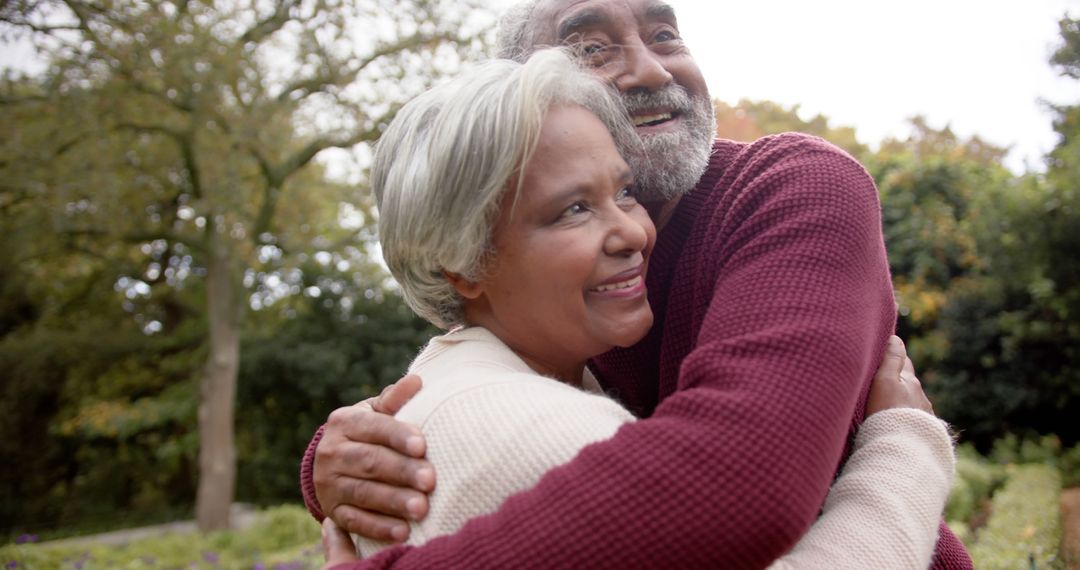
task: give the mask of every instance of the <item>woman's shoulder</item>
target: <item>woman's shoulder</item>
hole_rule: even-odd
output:
[[[561,410],[568,406],[605,407],[609,406],[625,411],[612,400],[536,373],[491,333],[479,327],[471,327],[433,338],[410,367],[410,372],[421,376],[422,389],[398,414],[399,419],[421,425],[437,412],[447,415],[466,408],[470,414],[480,411],[491,414],[503,409],[509,409],[518,417],[528,415],[531,411],[542,413]]]

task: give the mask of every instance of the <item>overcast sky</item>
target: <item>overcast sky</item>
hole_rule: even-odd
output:
[[[676,6],[682,33],[702,68],[713,96],[732,104],[741,98],[768,99],[789,105],[799,103],[807,114],[822,112],[836,125],[854,125],[861,141],[876,145],[884,136],[906,136],[906,118],[923,113],[935,128],[950,124],[955,132],[964,136],[977,134],[995,144],[1014,147],[1006,163],[1015,170],[1042,166],[1042,157],[1056,142],[1050,115],[1039,101],[1080,104],[1080,82],[1058,77],[1046,61],[1059,41],[1057,22],[1066,12],[1080,18],[1080,0],[907,0],[899,3],[874,0],[785,0],[733,1],[669,0]]]

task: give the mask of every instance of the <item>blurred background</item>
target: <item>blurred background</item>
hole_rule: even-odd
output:
[[[397,378],[433,330],[409,312],[380,261],[366,170],[373,143],[401,104],[442,78],[491,53],[492,31],[504,0],[102,0],[4,0],[0,2],[0,433],[0,533],[7,567],[317,567],[318,530],[299,506],[298,463],[308,440],[332,409],[369,397]],[[833,0],[820,2],[721,3],[675,2],[684,35],[711,85],[721,137],[748,140],[784,130],[822,135],[860,159],[880,185],[885,233],[900,313],[899,329],[939,415],[954,424],[961,444],[959,473],[947,516],[983,568],[1080,567],[1080,142],[1080,1],[920,1],[890,5]],[[199,537],[102,549],[69,538],[190,518],[205,532]],[[233,503],[269,507],[255,531],[240,530]]]

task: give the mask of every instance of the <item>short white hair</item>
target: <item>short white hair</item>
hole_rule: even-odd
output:
[[[402,108],[378,142],[371,177],[379,209],[379,233],[384,258],[411,309],[441,329],[463,324],[463,300],[445,276],[448,271],[473,282],[481,279],[491,247],[491,233],[503,193],[509,189],[519,191],[523,168],[536,146],[546,113],[554,106],[578,105],[594,113],[611,132],[618,148],[636,144],[636,135],[613,91],[581,69],[563,50],[541,50],[523,63],[503,59],[484,62],[412,100]]]

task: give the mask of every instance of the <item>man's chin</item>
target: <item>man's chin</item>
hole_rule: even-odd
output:
[[[632,163],[639,191],[639,200],[650,202],[669,200],[687,193],[694,188],[707,167],[712,145],[710,140],[707,145],[691,140],[688,133],[683,133],[682,140],[672,140],[668,136],[642,137],[644,153],[636,156]]]

